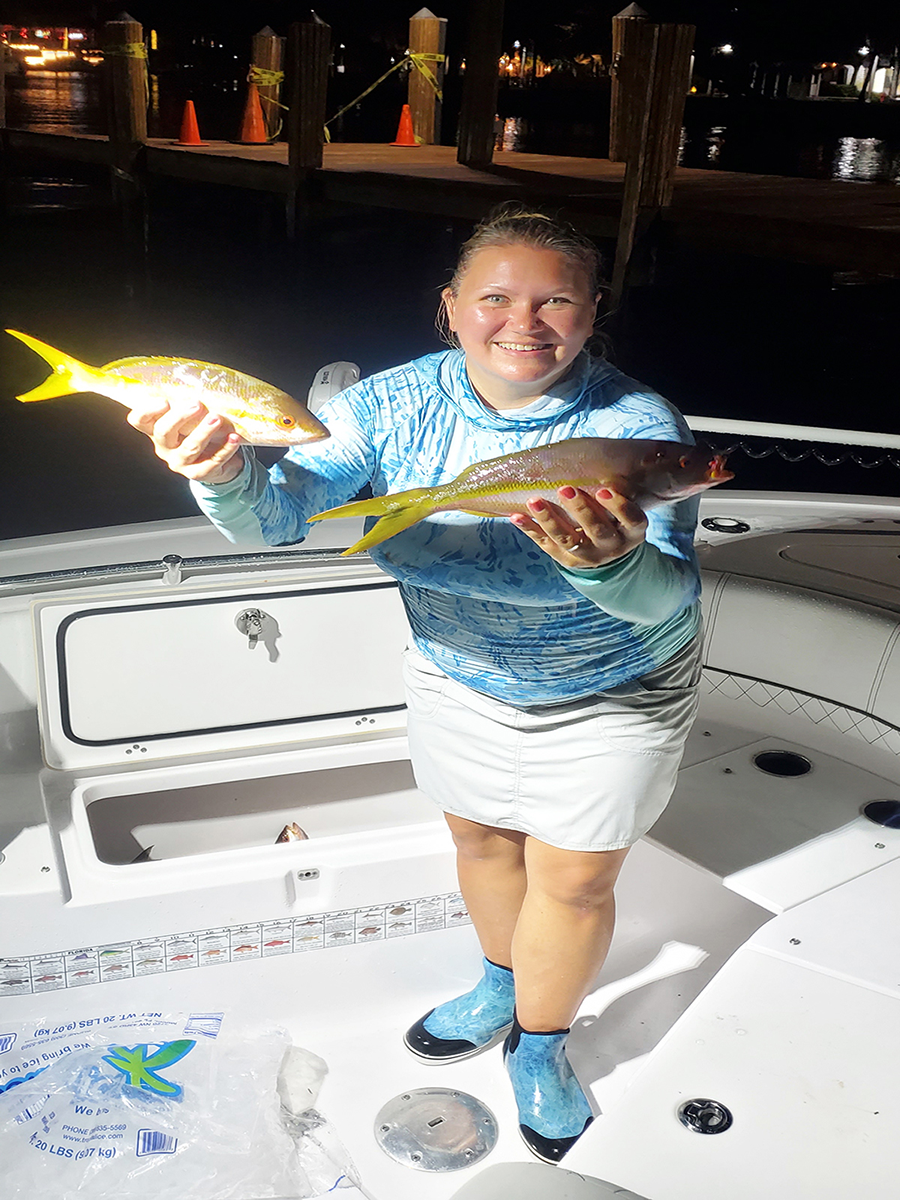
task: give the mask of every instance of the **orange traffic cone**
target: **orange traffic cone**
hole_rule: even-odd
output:
[[[268,140],[267,128],[258,91],[255,84],[249,84],[248,91],[239,139],[240,144],[265,144]]]
[[[389,144],[394,146],[415,147],[420,144],[416,139],[414,132],[410,108],[408,104],[403,104],[401,113],[396,140]]]
[[[186,146],[203,146],[208,144],[200,140],[197,120],[193,102],[189,100],[185,103],[179,139],[174,144]]]

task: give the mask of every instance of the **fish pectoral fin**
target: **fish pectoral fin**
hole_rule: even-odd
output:
[[[52,368],[53,374],[41,384],[27,392],[16,397],[18,401],[27,403],[60,397],[94,390],[94,384],[102,379],[102,373],[70,356],[29,335],[8,328],[6,332],[21,341],[46,361]]]

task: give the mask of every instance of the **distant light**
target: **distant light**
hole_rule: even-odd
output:
[[[863,56],[869,55],[870,51],[870,46],[864,46],[858,49],[858,53]]]
[[[50,35],[50,31],[42,29],[34,29],[34,37],[41,39],[47,39]]]
[[[69,40],[83,40],[85,36],[84,32],[73,30],[68,33]]]
[[[518,49],[521,47],[521,43],[517,40],[518,41],[514,41],[513,45],[514,49]]]
[[[690,89],[690,93],[693,94],[697,92],[697,87],[693,85]]]
[[[733,45],[725,43],[718,48],[720,53],[725,54],[731,54],[733,51]]]

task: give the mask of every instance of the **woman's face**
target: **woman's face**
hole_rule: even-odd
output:
[[[495,408],[516,408],[532,402],[566,373],[592,332],[598,298],[591,293],[587,271],[574,259],[554,250],[516,244],[485,247],[475,253],[454,297],[447,288],[443,294],[449,322],[465,353],[469,378],[482,399]]]

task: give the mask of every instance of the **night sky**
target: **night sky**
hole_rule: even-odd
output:
[[[727,42],[747,61],[833,60],[854,61],[860,46],[867,43],[887,57],[900,42],[900,6],[893,0],[734,0],[647,0],[644,5],[653,20],[696,24],[698,51]],[[305,8],[282,0],[228,7],[216,0],[119,0],[115,3],[50,0],[16,0],[4,6],[4,21],[73,25],[109,20],[125,10],[147,27],[170,33],[198,32],[245,37],[267,24],[283,35],[291,21],[303,18]],[[558,0],[550,6],[545,0],[507,0],[505,25],[508,44],[514,39],[533,45],[544,58],[608,50],[611,18],[624,7],[623,0]],[[333,27],[337,41],[365,41],[393,49],[405,47],[408,18],[417,10],[414,0],[318,0],[315,11]],[[465,26],[469,0],[441,0],[434,8],[451,23],[451,38],[456,42]]]

